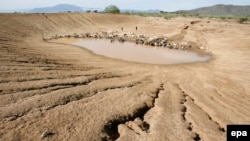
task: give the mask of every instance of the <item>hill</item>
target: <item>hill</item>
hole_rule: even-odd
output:
[[[208,7],[204,7],[191,10],[185,10],[177,11],[178,13],[182,13],[199,14],[204,14],[221,15],[250,15],[250,6],[242,6],[230,5],[226,5],[218,4],[220,5],[216,5]]]
[[[78,6],[67,4],[60,4],[52,7],[36,8],[28,12],[34,13],[38,13],[36,12],[40,13],[44,12],[45,13],[55,13],[62,12],[73,11],[71,12],[79,11],[83,11],[83,8],[82,8]]]

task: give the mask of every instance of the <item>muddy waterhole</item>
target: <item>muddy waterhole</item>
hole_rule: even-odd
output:
[[[212,57],[205,55],[207,56],[201,56],[195,53],[189,51],[177,50],[170,49],[159,47],[150,47],[142,45],[139,45],[131,42],[127,42],[121,43],[117,41],[113,42],[108,41],[110,40],[96,39],[81,39],[71,44],[79,46],[91,51],[96,54],[101,55],[108,57],[122,60],[127,61],[143,63],[152,64],[177,64],[184,63],[203,62],[208,60]]]

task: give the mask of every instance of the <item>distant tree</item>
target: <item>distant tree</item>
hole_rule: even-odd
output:
[[[90,10],[85,11],[88,13],[89,13],[92,11]]]
[[[105,13],[120,13],[120,11],[118,7],[114,5],[111,5],[107,6],[104,10]]]
[[[99,12],[97,10],[93,10],[94,14],[95,13]]]
[[[163,12],[165,11],[160,11],[161,14],[165,13]]]

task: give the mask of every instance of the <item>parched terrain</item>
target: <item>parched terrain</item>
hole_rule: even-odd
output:
[[[237,23],[233,21],[224,22],[215,20],[206,19],[178,18],[167,20],[160,18],[102,14],[61,13],[59,14],[0,14],[0,120],[0,141],[9,141],[28,140],[32,141],[43,140],[66,141],[70,140],[75,141],[114,140],[125,141],[129,140],[154,141],[190,140],[217,141],[226,140],[226,124],[250,124],[250,25]],[[197,47],[202,47],[202,52],[206,52],[212,55],[212,60],[201,63],[170,65],[153,65],[128,62],[99,56],[82,48],[62,43],[53,43],[42,40],[57,35],[62,35],[78,33],[121,30],[122,26],[126,32],[134,32],[151,36],[168,36],[177,41],[184,41],[196,43]],[[139,28],[135,32],[135,26]]]

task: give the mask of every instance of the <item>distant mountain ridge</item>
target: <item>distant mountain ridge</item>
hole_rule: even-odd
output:
[[[246,15],[250,15],[250,6],[244,6],[228,5],[219,4],[217,5],[216,5],[208,7],[204,7],[191,10],[183,10],[177,11],[175,12],[182,13],[199,14],[203,14],[220,15],[237,15],[241,16]]]
[[[219,4],[217,5],[216,5],[208,7],[204,7],[191,10],[180,10],[175,12],[180,13],[200,14],[219,15],[239,15],[241,16],[250,15],[250,6],[245,6],[227,5]],[[68,11],[75,12],[83,12],[89,10],[94,10],[103,11],[103,9],[97,8],[83,8],[78,6],[67,4],[58,4],[58,5],[50,7],[39,8],[35,8],[35,9],[28,11],[31,13],[49,13],[68,12]],[[121,12],[134,12],[153,13],[158,13],[161,11],[159,10],[134,10],[126,9],[122,10],[121,8]]]
[[[52,7],[36,8],[32,10],[31,10],[28,12],[34,13],[38,12],[39,13],[43,12],[46,13],[55,13],[62,12],[73,11],[71,12],[79,11],[79,12],[83,11],[83,8],[78,6],[67,4],[60,4]]]
[[[36,8],[29,11],[31,13],[50,13],[67,12],[69,11],[74,12],[82,12],[90,10],[92,11],[94,10],[103,11],[103,9],[97,8],[93,8],[81,7],[73,5],[67,4],[61,4],[54,6],[50,7]],[[126,10],[121,10],[121,12],[137,12],[154,13],[158,13],[161,11],[159,10],[136,10],[124,9]]]

